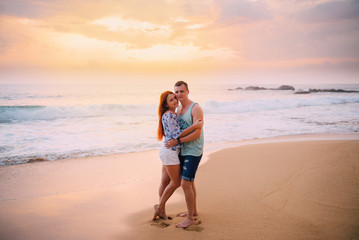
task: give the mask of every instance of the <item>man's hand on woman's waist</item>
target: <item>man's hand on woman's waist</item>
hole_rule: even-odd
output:
[[[178,144],[176,139],[171,139],[169,140],[164,144],[166,148],[171,148],[177,145]]]

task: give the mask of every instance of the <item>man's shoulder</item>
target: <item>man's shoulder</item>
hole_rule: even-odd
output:
[[[201,107],[198,103],[195,103],[192,108],[191,113],[192,117],[195,116],[200,117],[198,118],[202,118],[203,114],[203,111]]]
[[[194,104],[192,108],[193,112],[194,111],[202,110],[202,109],[199,103],[195,102],[194,103]]]

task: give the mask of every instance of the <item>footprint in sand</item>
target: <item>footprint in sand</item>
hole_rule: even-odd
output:
[[[171,225],[171,223],[167,220],[158,219],[154,220],[151,222],[151,226],[155,226],[161,228],[165,228]]]
[[[200,232],[205,229],[199,224],[201,224],[201,220],[198,220],[194,222],[196,223],[188,227],[184,228],[183,229],[187,231],[193,231]]]

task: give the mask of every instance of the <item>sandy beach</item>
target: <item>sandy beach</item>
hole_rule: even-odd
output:
[[[359,239],[359,134],[343,135],[338,134],[322,135],[294,136],[262,140],[254,140],[247,144],[235,143],[225,146],[220,150],[205,152],[205,158],[198,171],[196,183],[198,194],[199,215],[196,224],[184,230],[174,227],[183,219],[175,216],[186,209],[182,190],[178,189],[167,204],[167,212],[174,220],[152,222],[153,204],[158,201],[157,190],[160,179],[161,164],[156,150],[110,156],[60,160],[5,166],[0,166],[0,239],[170,239]]]

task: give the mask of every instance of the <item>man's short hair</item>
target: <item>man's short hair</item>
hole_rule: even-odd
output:
[[[182,85],[185,85],[187,92],[188,90],[188,84],[186,82],[182,81],[179,81],[175,83],[175,87],[178,87]]]

